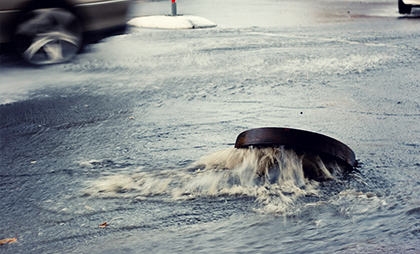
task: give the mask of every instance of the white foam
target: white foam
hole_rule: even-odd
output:
[[[113,197],[141,199],[152,196],[161,195],[168,196],[175,200],[187,200],[200,197],[237,196],[254,197],[261,206],[257,211],[263,213],[285,213],[298,198],[304,196],[318,196],[318,181],[306,179],[303,170],[302,155],[298,155],[292,150],[287,150],[283,148],[243,149],[229,148],[201,158],[187,168],[157,171],[146,171],[142,168],[135,172],[121,171],[120,173],[112,174],[91,182],[85,194],[101,197]],[[333,177],[326,169],[328,173],[327,177]],[[316,164],[323,164],[319,160]]]

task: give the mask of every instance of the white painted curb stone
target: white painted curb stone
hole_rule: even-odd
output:
[[[209,28],[216,27],[216,24],[204,18],[200,17],[187,15],[167,16],[161,15],[163,16],[150,16],[140,17],[134,18],[128,21],[127,24],[132,26],[150,28],[176,29],[188,29],[205,28]]]

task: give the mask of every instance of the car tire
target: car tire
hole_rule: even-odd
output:
[[[398,1],[398,5],[399,13],[402,14],[411,14],[412,7],[411,5],[407,5],[401,0]]]
[[[53,64],[65,62],[73,58],[80,50],[82,46],[83,33],[83,29],[81,24],[76,16],[68,10],[60,8],[42,8],[32,10],[23,15],[15,30],[14,37],[14,43],[17,51],[23,59],[32,64],[38,65]]]

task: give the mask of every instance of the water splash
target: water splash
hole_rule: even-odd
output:
[[[301,196],[319,196],[319,179],[330,181],[345,170],[336,163],[325,163],[320,157],[309,154],[299,154],[283,147],[275,148],[257,148],[241,149],[231,148],[219,151],[201,158],[188,167],[180,170],[143,171],[119,173],[107,176],[91,182],[89,187],[86,191],[87,195],[103,197],[123,197],[139,199],[143,199],[153,196],[166,196],[176,200],[185,200],[203,197],[238,196],[255,198],[261,206],[258,211],[264,213],[284,213]],[[312,177],[307,177],[310,170]]]

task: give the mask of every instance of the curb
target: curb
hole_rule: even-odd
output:
[[[133,26],[147,28],[151,28],[174,29],[187,29],[208,28],[212,28],[218,25],[204,18],[196,16],[186,15],[178,15],[174,16],[170,15],[159,15],[157,16],[152,16],[140,17],[134,18],[128,21],[127,24]]]

